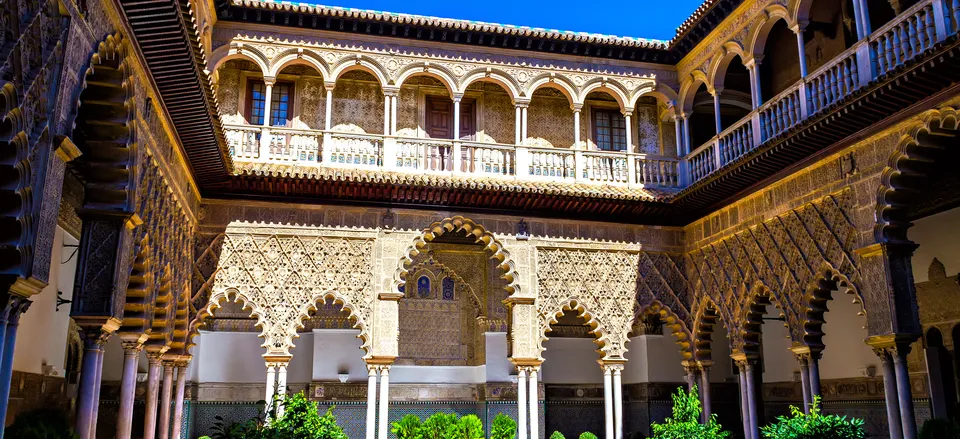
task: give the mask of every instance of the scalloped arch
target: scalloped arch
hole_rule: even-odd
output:
[[[658,314],[665,323],[671,329],[671,333],[676,339],[683,360],[689,360],[693,358],[693,353],[691,339],[691,333],[682,320],[668,307],[658,300],[654,299],[648,304],[640,309],[636,314],[634,318],[645,313]]]
[[[361,331],[357,336],[361,341],[361,348],[368,357],[371,353],[371,349],[372,339],[369,328],[369,322],[364,321],[354,305],[349,302],[339,291],[333,290],[328,290],[312,296],[310,301],[300,308],[300,316],[296,323],[296,327],[287,329],[292,329],[292,338],[299,338],[299,334],[297,330],[304,328],[303,322],[310,317],[310,313],[317,310],[317,303],[331,300],[336,304],[340,305],[343,311],[348,312],[348,319],[354,323],[353,327]],[[292,340],[289,341],[292,348],[294,346]]]
[[[205,326],[207,322],[214,314],[216,310],[225,302],[239,303],[243,305],[242,310],[250,312],[250,316],[257,319],[256,327],[260,328],[261,332],[257,337],[264,338],[263,328],[264,318],[254,306],[249,296],[235,287],[229,287],[211,295],[206,305],[197,310],[197,313],[193,320],[190,322],[185,351],[189,353],[191,348],[196,345],[195,338],[199,333],[199,329]],[[266,340],[260,347],[267,347]],[[211,280],[215,277],[211,275]]]
[[[548,318],[542,324],[538,330],[537,347],[537,355],[542,361],[542,353],[546,350],[543,345],[549,338],[546,334],[549,332],[553,324],[557,323],[559,317],[563,315],[565,311],[576,311],[577,317],[582,318],[590,329],[589,333],[595,336],[594,342],[599,345],[596,351],[602,359],[607,359],[609,353],[604,350],[608,336],[608,329],[595,317],[595,313],[585,306],[582,301],[574,297],[570,297],[555,309],[547,312]],[[625,353],[627,348],[623,348]]]
[[[845,290],[844,294],[853,295],[853,302],[859,305],[860,309],[858,315],[865,317],[866,315],[863,299],[853,282],[825,261],[818,277],[811,282],[807,289],[803,299],[803,308],[802,321],[799,330],[803,332],[792,336],[796,339],[802,340],[804,344],[812,349],[822,350],[824,346],[823,341],[824,334],[823,329],[825,322],[825,315],[828,311],[827,303],[836,299],[832,297],[832,292],[836,290]]]
[[[693,349],[693,359],[699,361],[712,361],[712,349],[714,328],[718,322],[729,335],[730,327],[724,317],[721,309],[711,297],[704,297],[701,301],[695,314],[693,330],[692,351]]]
[[[784,308],[779,299],[773,294],[771,290],[758,281],[750,292],[741,312],[741,326],[737,337],[734,337],[733,346],[746,355],[760,355],[761,346],[761,333],[763,322],[763,317],[767,312],[768,305],[772,305],[784,314]],[[794,332],[790,330],[789,324],[785,322],[784,324],[792,338]]]

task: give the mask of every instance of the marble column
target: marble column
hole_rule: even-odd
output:
[[[528,136],[528,104],[523,104],[521,107],[521,144],[523,144]]]
[[[287,367],[288,363],[279,363],[277,367],[277,384],[276,393],[281,400],[277,402],[277,417],[283,416],[284,406],[284,399],[287,393]]]
[[[274,398],[276,393],[275,387],[276,379],[276,368],[274,363],[268,362],[266,365],[267,371],[265,396],[266,408],[265,412],[269,415],[271,413],[274,402]]]
[[[623,428],[623,407],[622,384],[622,377],[623,365],[615,365],[613,368],[613,378],[612,376],[613,392],[614,422],[614,435],[615,439],[623,439],[624,433]]]
[[[143,343],[147,337],[145,335],[138,339],[123,342],[124,356],[119,401],[119,409],[116,426],[116,439],[130,439],[132,432],[133,413],[134,407],[139,355],[143,348]]]
[[[703,420],[704,424],[708,424],[712,414],[711,390],[711,386],[709,378],[709,374],[710,366],[705,365],[701,366],[700,383],[700,388],[703,411]]]
[[[580,131],[580,127],[581,107],[573,107],[574,125],[574,149],[579,150],[581,149],[580,145],[581,139]]]
[[[817,397],[822,397],[820,374],[819,373],[819,365],[818,363],[822,353],[813,351],[810,355],[808,362],[810,385],[810,394],[811,402]]]
[[[271,124],[271,118],[272,92],[273,86],[275,82],[275,78],[270,78],[264,77],[265,90],[264,113],[264,117],[262,125],[269,127]]]
[[[612,371],[609,366],[603,365],[604,398],[605,439],[614,439],[614,423],[612,381]]]
[[[383,119],[383,135],[392,135],[393,133],[390,129],[390,110],[391,98],[390,94],[384,94]]]
[[[460,119],[461,109],[461,96],[455,96],[453,99],[454,119],[453,128],[452,139],[456,140],[460,139],[460,127],[461,123]]]
[[[530,431],[529,435],[530,439],[539,439],[539,406],[538,383],[538,373],[539,367],[535,366],[530,368],[529,377],[529,384],[528,388],[529,392],[529,419]]]
[[[624,117],[625,126],[625,130],[626,148],[627,152],[634,152],[635,150],[633,143],[632,130],[632,111],[623,111],[622,113]]]
[[[148,374],[146,398],[145,404],[144,439],[154,439],[156,434],[158,400],[160,383],[160,376],[162,364],[161,358],[162,354],[158,352],[147,352],[148,364]]]
[[[14,353],[20,317],[29,307],[32,302],[28,299],[21,297],[12,295],[7,297],[5,305],[2,311],[6,321],[6,327],[3,334],[2,351],[2,356],[0,356],[0,421],[5,420],[8,408],[13,368]],[[0,439],[4,438],[3,428],[0,428]]]
[[[914,406],[912,398],[912,393],[907,366],[907,355],[909,352],[909,346],[899,346],[891,351],[893,360],[896,379],[903,435],[903,439],[917,439],[917,430],[914,412]]]
[[[685,375],[685,381],[687,385],[687,392],[692,391],[697,382],[697,371],[696,366],[690,365],[684,365]]]
[[[809,413],[813,401],[811,395],[809,367],[806,355],[798,355],[797,359],[800,365],[800,372],[802,392],[804,408],[803,407],[804,413]]]
[[[169,439],[170,416],[173,385],[173,378],[174,366],[172,362],[168,361],[163,361],[163,379],[161,397],[159,409],[158,430],[157,435],[158,439]]]
[[[799,58],[800,74],[801,78],[805,78],[808,73],[808,69],[805,54],[805,49],[804,34],[807,23],[799,23],[791,29],[795,34],[797,41]],[[855,2],[858,0],[852,0]]]
[[[895,371],[894,366],[889,350],[885,349],[875,349],[875,352],[881,360],[884,385],[884,392],[887,415],[889,434],[891,439],[902,439],[903,430],[901,421],[900,410]]]
[[[674,117],[675,133],[675,138],[677,157],[680,158],[684,156],[683,147],[684,143],[683,139],[682,126],[684,123],[683,119],[678,117]]]
[[[393,135],[397,132],[397,123],[398,101],[398,93],[394,93],[390,98],[391,104],[390,130]]]
[[[333,90],[336,84],[325,84],[326,93],[325,106],[325,114],[324,129],[328,131],[331,130],[332,124],[332,116],[333,94]]]
[[[177,366],[177,372],[174,399],[173,417],[171,435],[171,439],[180,439],[182,428],[182,420],[185,392],[185,386],[188,363],[179,363]]]
[[[745,365],[738,361],[737,364],[739,378],[738,376],[740,390],[741,412],[742,421],[745,439],[753,439],[751,434],[750,425],[750,415],[748,405],[747,385],[746,384],[747,381],[745,369]]]
[[[91,437],[96,437],[96,431],[98,423],[98,417],[100,402],[100,398],[102,386],[102,379],[103,361],[105,353],[105,348],[97,354],[97,363],[96,370],[94,400],[91,423]]]
[[[683,135],[684,155],[691,153],[691,138],[690,117],[683,117],[682,119],[683,125],[682,127]],[[682,155],[678,156],[682,158]]]
[[[718,136],[722,130],[722,124],[720,112],[720,97],[722,89],[715,89],[712,94],[713,98],[716,133]]]
[[[80,378],[77,401],[76,418],[76,425],[75,430],[81,439],[90,439],[95,438],[96,431],[95,420],[95,410],[98,403],[97,395],[99,387],[97,367],[101,365],[100,359],[102,358],[103,348],[110,334],[98,331],[91,331],[84,336],[84,354],[81,367]]]
[[[378,439],[387,439],[387,435],[389,430],[388,420],[389,402],[389,375],[390,365],[383,365],[380,369],[380,388],[378,428]]]
[[[517,439],[527,439],[527,424],[526,415],[529,410],[526,410],[527,404],[526,400],[527,394],[526,386],[527,382],[527,373],[525,367],[518,367],[518,391],[517,389],[518,400]]]
[[[377,366],[373,365],[368,365],[367,397],[366,416],[366,424],[365,439],[375,439],[376,433],[376,414],[377,380]]]
[[[522,133],[521,128],[522,120],[521,109],[519,103],[515,107],[515,145],[521,145],[522,138],[521,135]]]
[[[752,361],[746,361],[745,369],[747,380],[747,386],[748,408],[750,416],[750,430],[751,438],[756,439],[760,439],[758,416],[756,402],[756,392],[754,370],[754,365]]]

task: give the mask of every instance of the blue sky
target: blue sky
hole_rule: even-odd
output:
[[[627,2],[597,2],[590,0],[565,0],[539,1],[509,0],[444,0],[440,1],[412,0],[405,1],[367,0],[292,0],[293,4],[301,2],[325,5],[472,20],[496,23],[623,36],[668,40],[674,36],[676,29],[704,0],[635,0]]]

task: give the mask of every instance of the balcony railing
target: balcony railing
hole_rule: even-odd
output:
[[[824,110],[874,79],[903,64],[953,33],[960,31],[960,0],[922,0],[857,43],[759,107],[706,143],[694,149],[681,160],[682,186],[695,183],[811,116]]]
[[[225,131],[234,158],[240,161],[257,162],[294,162],[301,166],[379,169],[397,172],[432,173],[452,175],[474,175],[479,177],[518,180],[532,180],[639,187],[679,188],[678,160],[674,158],[644,155],[625,152],[583,151],[554,148],[541,148],[444,139],[434,139],[239,125],[227,125]]]

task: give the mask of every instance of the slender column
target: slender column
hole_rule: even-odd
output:
[[[801,371],[800,371],[802,391],[804,406],[804,413],[809,413],[812,402],[810,387],[809,367],[806,355],[797,355],[797,359],[800,364]]]
[[[145,334],[136,340],[127,341],[123,341],[124,356],[119,401],[119,409],[116,428],[116,439],[130,439],[132,432],[132,426],[138,364],[139,355],[143,348],[143,343],[147,337]]]
[[[675,138],[677,154],[677,157],[680,158],[684,155],[683,148],[684,142],[683,138],[682,125],[684,125],[684,120],[677,116],[674,117],[675,133]]]
[[[697,367],[694,365],[684,364],[685,376],[685,381],[687,385],[687,390],[692,392],[694,385],[698,382],[697,375]],[[683,362],[686,363],[686,361]]]
[[[522,136],[521,138],[522,131],[521,129],[522,119],[521,111],[519,103],[515,107],[515,145],[521,145]]]
[[[751,84],[751,92],[753,105],[753,109],[756,109],[761,106],[763,101],[761,92],[759,70],[760,61],[756,56],[751,60],[744,64],[748,71]]]
[[[574,145],[574,149],[579,150],[581,149],[580,142],[581,142],[580,131],[580,126],[581,106],[573,106],[574,126],[574,138],[575,142]]]
[[[614,422],[612,385],[612,372],[611,368],[603,365],[604,400],[605,417],[605,439],[614,439]]]
[[[526,386],[527,382],[527,373],[525,367],[518,367],[518,388],[517,392],[518,398],[518,417],[517,424],[518,432],[517,439],[527,439],[527,422],[526,418],[527,410],[524,408],[528,406],[526,400],[527,394]]]
[[[874,349],[874,351],[881,359],[884,382],[884,392],[888,423],[889,433],[891,439],[902,439],[903,430],[901,421],[899,400],[894,366],[889,349]]]
[[[899,402],[901,421],[903,432],[903,439],[916,439],[917,432],[912,394],[907,366],[907,355],[909,352],[909,345],[904,346],[899,346],[891,351],[893,360],[897,385],[897,390]]]
[[[703,411],[703,420],[704,424],[707,424],[712,414],[711,389],[711,384],[709,378],[710,365],[705,364],[701,366],[700,387]]]
[[[614,434],[615,439],[623,439],[623,408],[622,385],[622,375],[623,365],[616,365],[613,369],[613,383],[614,427]]]
[[[390,117],[391,97],[389,94],[385,94],[384,98],[383,115],[383,131],[384,135],[390,135],[394,134],[390,129]]]
[[[539,406],[538,383],[538,371],[539,367],[530,367],[529,378],[529,384],[528,388],[529,392],[529,411],[530,439],[539,439]]]
[[[391,104],[390,129],[391,133],[395,134],[397,130],[397,122],[398,100],[398,94],[394,93],[390,98]]]
[[[817,396],[822,396],[821,387],[821,382],[819,372],[819,367],[818,363],[821,353],[815,351],[810,353],[808,364],[809,368],[810,388],[810,397],[812,402]]]
[[[264,113],[263,126],[270,126],[271,115],[272,93],[272,89],[275,82],[275,78],[266,77],[264,78],[265,90]]]
[[[387,439],[388,427],[389,393],[389,365],[383,365],[380,369],[380,385],[379,414],[378,437],[380,439]]]
[[[174,366],[172,362],[168,361],[163,361],[163,380],[159,412],[158,439],[169,439],[170,416],[173,384],[173,378]]]
[[[740,395],[741,405],[741,414],[745,439],[753,439],[751,434],[750,425],[750,415],[748,405],[748,396],[746,372],[744,364],[738,361],[737,363],[739,374]]]
[[[627,152],[634,152],[635,150],[633,143],[632,134],[632,110],[623,112],[625,123],[626,144]]]
[[[148,374],[145,415],[143,439],[154,439],[156,434],[157,416],[158,400],[160,381],[160,375],[162,363],[161,358],[162,353],[158,352],[147,352],[148,364]]]
[[[99,376],[97,369],[101,364],[100,360],[102,356],[104,345],[110,334],[105,332],[97,331],[91,331],[84,336],[84,354],[81,368],[77,402],[76,419],[76,426],[75,430],[81,439],[90,439],[95,438],[96,431],[95,418],[96,405],[98,404]]]
[[[754,368],[752,361],[747,361],[745,367],[747,379],[748,405],[750,416],[750,426],[751,438],[758,439],[760,438],[759,432],[757,408],[756,406]]]
[[[368,379],[366,417],[366,426],[365,439],[375,439],[376,433],[376,414],[377,380],[377,366],[373,365],[368,365]]]
[[[177,367],[177,375],[174,395],[173,421],[172,424],[171,439],[180,439],[181,435],[182,420],[185,390],[185,386],[187,371],[187,363],[180,363]]]
[[[454,114],[454,119],[453,128],[452,139],[457,140],[460,138],[460,122],[461,102],[462,96],[454,96],[453,100]]]
[[[335,83],[326,83],[325,86],[326,93],[325,106],[325,122],[324,129],[329,131],[332,126],[332,116],[333,94]]]
[[[283,362],[278,364],[277,371],[277,384],[276,393],[282,398],[286,395],[287,387],[287,362]],[[277,409],[277,413],[278,419],[283,413],[284,407],[282,401],[278,403]]]
[[[28,299],[17,296],[8,296],[2,312],[6,321],[6,328],[3,334],[2,351],[2,360],[0,360],[0,427],[3,427],[2,421],[5,420],[8,408],[12,377],[15,346],[20,317],[29,307],[32,302]],[[5,435],[0,430],[0,439]]]
[[[715,120],[716,134],[719,135],[722,130],[722,124],[720,112],[720,96],[723,89],[715,89],[712,94],[713,96],[714,110]]]
[[[869,36],[871,29],[869,21],[869,15],[867,2],[863,0],[853,0],[853,5],[855,18],[855,22],[857,34],[857,39],[861,40]]]
[[[689,117],[682,117],[683,125],[683,133],[684,155],[688,154],[692,151],[691,146],[690,125],[690,121]]]
[[[795,33],[797,41],[801,78],[805,78],[807,76],[808,72],[807,64],[805,54],[805,49],[804,34],[807,23],[805,22],[800,22],[790,29]],[[854,0],[855,4],[858,0]]]
[[[528,105],[524,103],[521,107],[521,141],[524,142],[528,136]]]
[[[266,412],[269,416],[274,402],[274,398],[276,391],[275,387],[276,379],[276,371],[275,364],[269,361],[266,365],[267,370],[265,399],[266,405]]]
[[[940,350],[938,346],[927,346],[923,348],[928,379],[928,386],[930,397],[931,408],[933,418],[948,419],[947,390],[947,384],[944,379],[944,373],[941,367],[942,362]],[[951,400],[955,395],[950,395]]]

